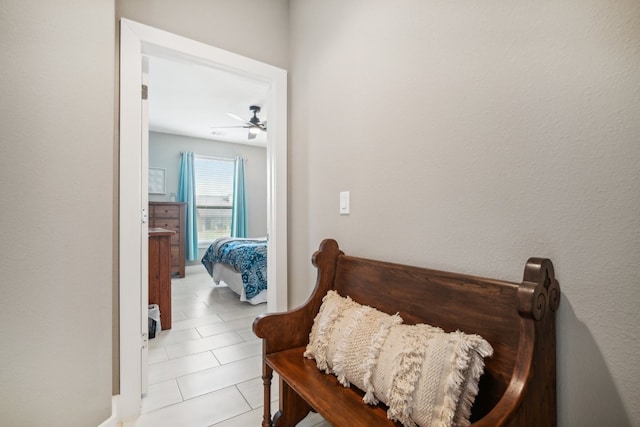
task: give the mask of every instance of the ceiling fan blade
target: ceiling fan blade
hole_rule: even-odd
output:
[[[242,122],[250,126],[252,126],[254,125],[250,122],[232,113],[228,113],[228,111],[226,114],[233,118]]]
[[[208,127],[211,129],[223,129],[240,128],[248,128],[251,126],[218,126],[216,127]]]

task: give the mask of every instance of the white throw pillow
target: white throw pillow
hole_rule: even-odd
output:
[[[471,407],[478,391],[478,381],[484,369],[484,357],[490,356],[493,351],[489,343],[477,335],[470,335],[459,332],[445,333],[435,327],[420,325],[400,325],[392,327],[381,351],[373,376],[374,389],[377,397],[388,405],[388,418],[402,422],[406,426],[430,426],[435,427],[468,426]]]
[[[334,291],[329,291],[315,319],[304,356],[314,358],[319,369],[335,374],[341,384],[348,387],[351,383],[365,392],[364,401],[369,404],[377,404],[379,399],[388,406],[388,417],[407,426],[431,426],[435,427],[468,426],[471,407],[478,391],[478,381],[484,369],[484,357],[490,356],[493,350],[487,341],[477,335],[469,335],[461,332],[445,333],[439,328],[427,325],[403,325],[400,316],[387,314],[355,302],[350,297],[344,298]]]
[[[315,318],[310,335],[309,340],[304,356],[308,358],[314,358],[319,369],[323,370],[327,373],[332,373],[331,367],[327,358],[327,348],[332,338],[335,324],[337,319],[342,316],[344,311],[349,307],[357,304],[348,297],[346,298],[341,297],[337,292],[330,290],[323,298],[323,302],[318,313]]]

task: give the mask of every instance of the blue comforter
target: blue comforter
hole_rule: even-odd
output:
[[[267,288],[267,244],[266,240],[229,238],[219,238],[214,241],[207,250],[201,261],[211,276],[213,269],[213,263],[218,262],[228,264],[238,271],[241,275],[244,288],[247,299],[251,299],[263,290]]]

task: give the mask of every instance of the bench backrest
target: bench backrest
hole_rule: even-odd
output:
[[[338,259],[333,288],[343,296],[349,295],[353,300],[390,314],[399,313],[406,324],[424,323],[440,327],[448,332],[457,330],[482,336],[494,347],[494,356],[485,360],[485,372],[474,409],[474,416],[481,417],[492,408],[504,393],[513,371],[519,339],[520,319],[516,304],[518,287],[514,284],[431,270],[357,258],[342,255]]]
[[[553,266],[549,260],[532,258],[525,267],[524,281],[520,284],[348,256],[340,251],[335,241],[328,239],[321,244],[321,250],[314,255],[313,263],[318,267],[318,283],[309,303],[317,313],[322,295],[332,288],[343,296],[349,296],[355,301],[390,314],[399,313],[406,324],[424,323],[440,327],[448,332],[457,330],[482,336],[492,345],[495,354],[485,360],[485,372],[480,381],[479,392],[472,409],[472,421],[482,418],[494,408],[512,382],[516,372],[535,371],[541,363],[549,365],[544,376],[550,377],[528,386],[532,393],[543,393],[535,388],[545,388],[544,392],[554,394],[544,398],[544,405],[555,405],[555,323],[553,313],[543,322],[534,321],[545,316],[545,311],[555,311],[559,302],[559,287],[553,276]],[[548,343],[540,344],[535,342],[543,327],[545,335],[550,335]],[[519,406],[539,406],[539,402],[525,402]],[[547,410],[555,420],[555,406]],[[548,360],[539,360],[543,354],[549,353]],[[553,380],[553,390],[547,385]],[[523,354],[530,360],[523,362]],[[541,409],[531,407],[524,411]]]

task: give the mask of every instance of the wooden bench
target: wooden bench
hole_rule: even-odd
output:
[[[358,302],[390,314],[399,313],[406,324],[427,323],[449,331],[460,330],[466,333],[482,335],[492,346],[495,354],[485,360],[486,366],[472,410],[471,419],[473,427],[521,426],[549,427],[556,426],[556,347],[555,312],[559,305],[560,291],[550,259],[531,258],[526,262],[522,283],[515,283],[347,256],[339,248],[335,241],[329,239],[322,242],[312,261],[318,272],[316,287],[308,301],[299,308],[283,313],[266,314],[258,317],[253,324],[254,333],[263,340],[264,426],[294,426],[311,411],[317,412],[334,426],[397,426],[401,424],[388,420],[385,405],[370,406],[362,401],[363,392],[353,386],[346,388],[339,384],[335,376],[319,371],[314,360],[302,357],[314,320],[322,303],[322,299],[331,289]],[[280,377],[279,410],[271,420],[271,381],[274,370]]]

